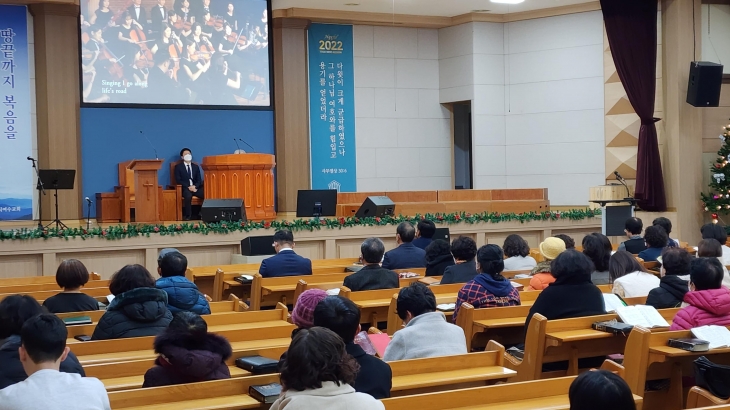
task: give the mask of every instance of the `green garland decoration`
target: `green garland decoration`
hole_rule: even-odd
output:
[[[361,226],[379,226],[396,225],[405,221],[416,223],[423,219],[428,219],[440,224],[461,224],[513,222],[527,223],[534,221],[551,221],[563,219],[578,220],[595,217],[601,214],[600,209],[575,209],[566,211],[551,211],[519,213],[509,213],[487,212],[474,214],[465,212],[444,214],[417,214],[413,217],[401,216],[374,217],[363,218],[349,217],[313,219],[299,219],[291,221],[229,222],[212,223],[190,222],[166,225],[160,224],[132,224],[93,228],[88,230],[84,228],[58,229],[25,229],[0,231],[0,241],[62,238],[66,240],[77,238],[84,240],[97,237],[114,240],[144,236],[158,235],[162,236],[184,234],[223,234],[271,229],[275,230],[286,229],[293,231],[311,231],[325,229],[340,229]]]

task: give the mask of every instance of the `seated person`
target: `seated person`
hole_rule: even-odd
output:
[[[657,261],[657,259],[661,254],[663,250],[666,246],[668,241],[668,237],[662,226],[651,226],[646,228],[644,238],[647,248],[639,253],[638,257],[647,262]]]
[[[159,355],[155,361],[155,366],[145,372],[143,387],[153,387],[225,379],[230,378],[230,373],[226,361],[232,356],[232,347],[226,338],[208,332],[208,325],[202,317],[195,313],[187,311],[181,311],[176,313],[168,328],[156,337],[154,343],[154,351]]]
[[[475,259],[477,251],[475,240],[465,236],[460,236],[452,242],[450,250],[456,264],[445,269],[443,277],[440,284],[465,283],[473,279],[477,274],[476,264]]]
[[[396,288],[400,287],[398,274],[388,269],[381,267],[380,262],[382,260],[385,248],[383,242],[378,238],[367,238],[361,245],[361,253],[363,265],[362,269],[346,277],[344,281],[343,285],[353,291],[374,290],[381,289]]]
[[[609,262],[612,251],[612,245],[607,237],[599,233],[592,233],[583,237],[582,245],[584,254],[590,258],[596,268],[591,275],[592,282],[596,285],[602,285],[609,284]]]
[[[721,263],[724,265],[730,265],[730,247],[726,246],[727,238],[727,233],[725,227],[721,225],[713,223],[709,223],[701,227],[702,239],[715,239],[721,244],[723,257]]]
[[[299,329],[312,327],[314,319],[314,311],[318,304],[328,296],[325,290],[313,288],[305,291],[300,294],[292,311],[291,316],[291,322]]]
[[[368,394],[377,399],[389,398],[392,386],[392,372],[390,366],[383,361],[366,353],[359,345],[354,342],[355,336],[361,331],[360,322],[361,317],[359,308],[351,300],[338,296],[329,296],[314,307],[314,325],[331,330],[340,336],[345,343],[345,351],[354,358],[359,365],[360,369],[356,376],[354,386],[356,391]]]
[[[20,346],[18,353],[23,368],[28,377],[24,380],[0,390],[0,409],[6,410],[40,409],[48,410],[75,409],[94,409],[105,410],[110,409],[110,402],[104,385],[97,378],[83,377],[78,374],[63,372],[59,369],[70,353],[70,349],[66,345],[68,332],[63,321],[53,314],[41,314],[28,319],[23,325],[20,334]]]
[[[632,217],[625,222],[625,228],[624,232],[629,239],[623,242],[619,245],[618,250],[625,250],[635,255],[646,249],[646,244],[643,237],[641,235],[643,228],[643,222],[640,218]]]
[[[704,239],[698,244],[697,253],[696,257],[716,257],[722,264],[723,260],[722,253],[722,246],[717,240],[713,239]],[[727,269],[725,265],[723,265],[723,286],[730,289],[730,274]]]
[[[685,294],[684,300],[688,305],[677,312],[669,330],[689,330],[693,328],[707,325],[730,326],[730,290],[722,286],[723,272],[721,263],[715,258],[695,258],[691,263],[689,292]]]
[[[465,336],[463,330],[459,327],[447,322],[443,313],[436,310],[436,300],[432,291],[425,285],[419,282],[413,282],[410,286],[402,288],[399,292],[397,300],[397,314],[404,321],[405,327],[397,331],[393,336],[385,351],[383,361],[390,361],[454,355],[467,353]]]
[[[455,322],[462,303],[469,303],[475,308],[513,306],[520,305],[520,296],[518,291],[512,286],[511,282],[500,275],[504,267],[503,251],[496,245],[490,244],[481,247],[477,253],[477,268],[480,273],[472,280],[466,283],[458,293],[456,305],[452,320]]]
[[[553,236],[564,241],[566,246],[566,249],[575,249],[575,242],[573,238],[565,234],[557,234]]]
[[[679,247],[679,242],[677,239],[673,239],[669,236],[672,230],[672,222],[667,218],[663,217],[659,217],[653,220],[652,225],[656,226],[660,226],[664,229],[667,234],[669,239],[668,242],[667,247]]]
[[[203,186],[204,182],[200,166],[192,162],[192,151],[188,148],[183,148],[180,152],[180,156],[182,161],[175,166],[174,173],[176,182],[182,186],[183,206],[184,204],[183,220],[189,220],[192,218],[192,200],[193,196],[204,199],[204,190]]]
[[[276,401],[271,405],[270,410],[334,409],[361,410],[385,410],[384,405],[370,395],[356,391],[352,386],[356,380],[358,365],[355,359],[347,353],[344,341],[334,331],[321,327],[300,330],[294,337],[281,367],[280,378],[282,392]]]
[[[75,259],[68,259],[61,262],[56,273],[56,282],[64,291],[45,300],[42,305],[51,313],[81,312],[86,311],[99,310],[99,303],[92,297],[81,292],[82,288],[89,280],[89,273],[85,266],[79,261]]]
[[[426,270],[425,272],[426,276],[443,276],[445,269],[454,265],[454,260],[450,250],[450,245],[444,240],[439,239],[431,242],[426,248]]]
[[[532,276],[529,285],[525,290],[542,290],[546,288],[555,281],[555,277],[551,273],[551,269],[552,261],[559,255],[566,250],[566,245],[564,241],[555,237],[547,237],[539,246],[540,253],[544,260],[536,265],[531,272]]]
[[[677,248],[666,248],[662,255],[662,265],[660,271],[661,276],[659,286],[651,290],[647,297],[646,304],[655,307],[656,309],[675,308],[680,307],[684,299],[685,294],[689,291],[689,281],[683,277],[689,277],[690,265],[692,258],[685,249]]]
[[[508,271],[531,270],[536,267],[537,263],[533,257],[529,256],[530,249],[528,243],[520,235],[512,234],[505,239],[503,248],[506,258],[504,262],[504,270]]]
[[[569,391],[570,410],[602,410],[606,409],[617,410],[635,410],[636,407],[633,395],[627,383],[619,376],[609,371],[603,370],[586,371],[578,376],[571,384]]]
[[[397,228],[396,241],[398,245],[396,248],[386,252],[382,264],[383,268],[390,269],[426,268],[425,254],[425,250],[414,246],[412,242],[415,237],[415,229],[410,222],[401,222]]]
[[[172,319],[172,315],[167,306],[167,293],[155,287],[155,281],[147,269],[140,265],[127,265],[113,275],[110,280],[109,289],[114,298],[98,322],[92,335],[92,340],[99,340],[150,336],[154,336],[166,329]]]
[[[421,249],[425,250],[428,245],[434,240],[432,239],[436,232],[436,227],[434,222],[426,219],[422,219],[417,225],[416,238],[412,241],[413,245]]]
[[[295,245],[292,232],[288,230],[279,230],[274,235],[274,239],[273,246],[276,252],[276,255],[263,260],[260,266],[259,272],[264,278],[273,277],[308,275],[312,275],[312,265],[311,260],[303,257],[296,254],[293,249]]]
[[[172,314],[182,311],[188,311],[203,315],[211,313],[210,306],[204,295],[198,289],[196,285],[185,277],[187,266],[187,258],[174,248],[165,248],[160,253],[158,259],[158,274],[162,277],[156,281],[156,288],[167,292],[168,302],[168,308]]]
[[[660,279],[653,274],[645,271],[633,255],[625,251],[618,251],[610,257],[609,270],[610,280],[613,285],[612,292],[622,297],[641,297],[648,296],[650,291],[660,286]]]
[[[21,345],[21,330],[26,321],[45,312],[40,304],[32,297],[27,295],[11,295],[0,301],[0,342],[0,386],[0,390],[28,378],[19,356],[19,349]],[[60,364],[60,372],[73,373],[85,376],[84,371],[74,353],[69,353]]]

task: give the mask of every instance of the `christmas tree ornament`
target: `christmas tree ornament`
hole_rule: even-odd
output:
[[[708,207],[706,207],[705,206],[704,211],[709,211]]]
[[[712,177],[717,181],[715,182],[719,184],[720,182],[725,180],[725,175],[721,173],[716,173],[712,175],[714,176]],[[718,166],[719,168],[719,163]]]
[[[719,204],[716,208],[718,210],[720,210],[722,208]]]
[[[714,213],[711,215],[713,219],[718,219],[718,214]]]

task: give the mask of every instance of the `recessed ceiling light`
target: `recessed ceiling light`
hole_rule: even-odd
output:
[[[487,9],[474,9],[476,10],[471,10],[472,13],[485,13],[491,11]]]
[[[346,3],[343,5],[348,6],[358,6],[361,4],[359,3]]]
[[[518,4],[524,2],[524,0],[491,0],[492,3],[514,4]]]

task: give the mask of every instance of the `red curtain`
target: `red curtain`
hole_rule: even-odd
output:
[[[638,143],[637,172],[635,195],[641,208],[648,211],[666,211],[666,198],[655,123],[661,119],[653,117],[655,101],[657,44],[657,0],[600,0],[607,35],[617,72],[632,105],[641,120]]]

